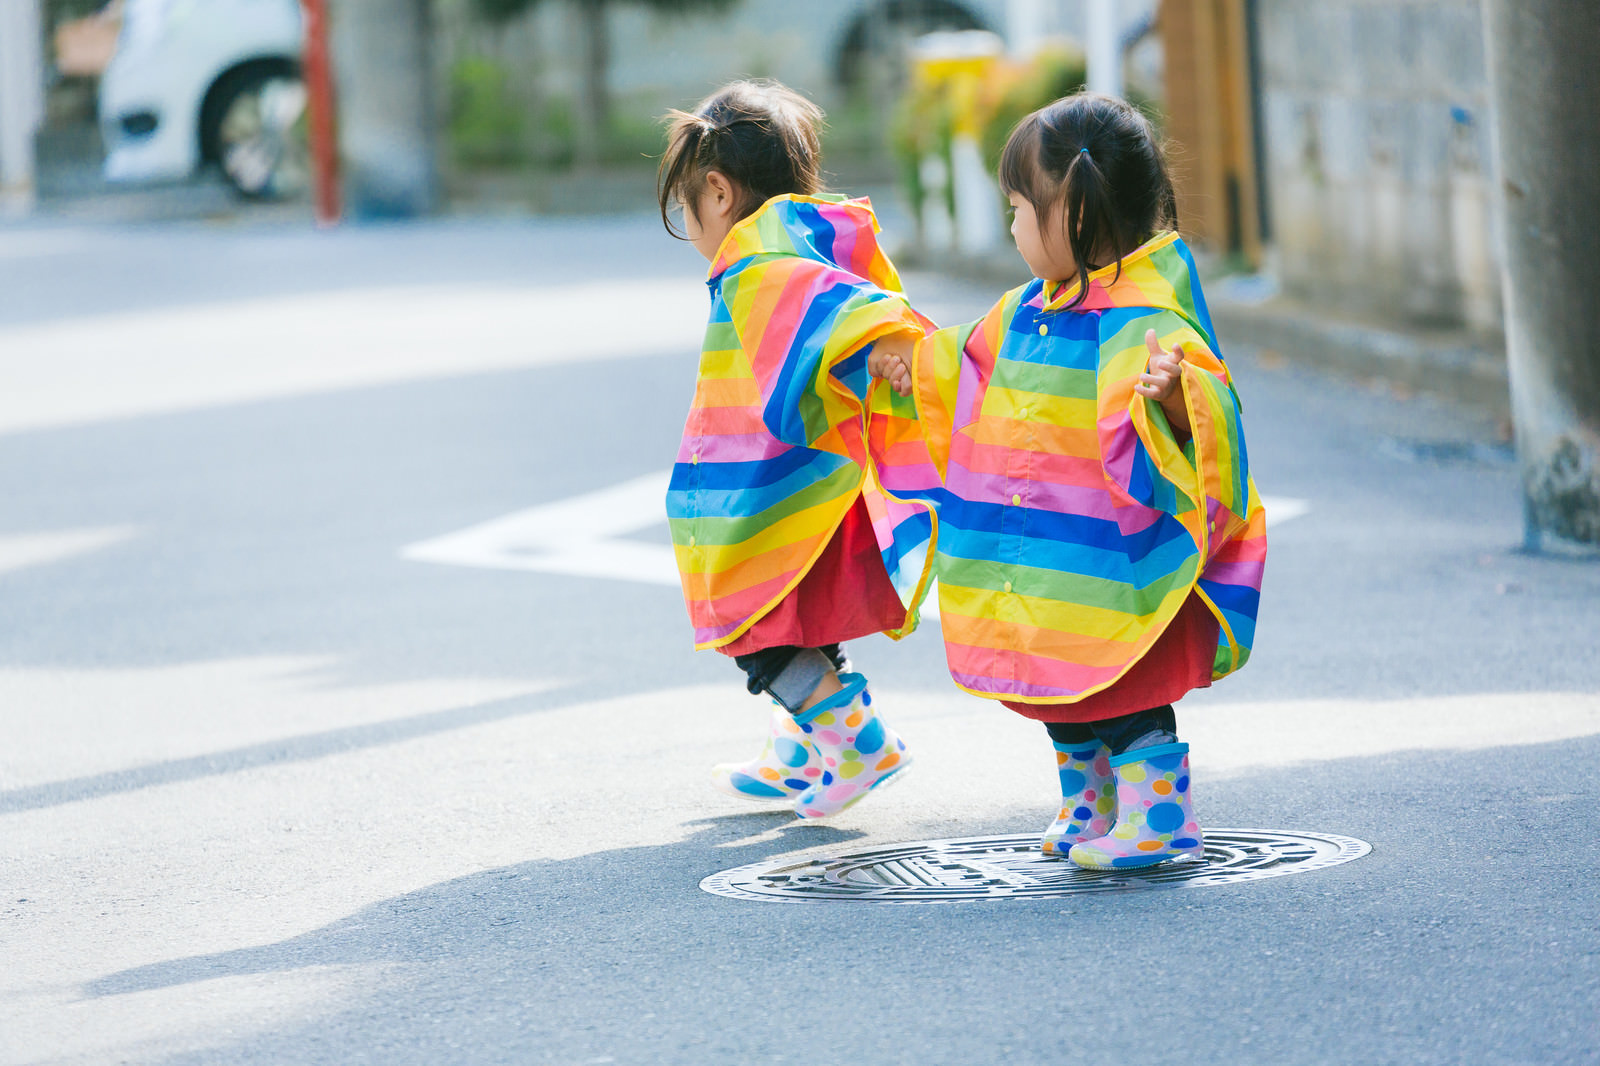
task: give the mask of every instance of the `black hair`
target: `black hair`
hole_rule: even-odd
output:
[[[692,210],[708,172],[716,169],[732,182],[739,197],[735,221],[745,218],[772,197],[784,194],[813,195],[820,191],[820,130],[824,117],[821,109],[798,93],[774,81],[736,81],[715,92],[691,112],[675,110],[668,113],[668,145],[658,169],[658,200],[664,225],[675,237],[682,237],[668,216],[675,201]]]
[[[1094,270],[1117,261],[1120,278],[1120,260],[1150,239],[1159,229],[1177,229],[1176,197],[1162,151],[1149,119],[1126,101],[1097,93],[1081,92],[1059,99],[1024,118],[1011,133],[1002,153],[998,177],[1005,193],[1022,195],[1033,207],[1041,228],[1059,209],[1065,238],[1075,261],[1079,290],[1072,303],[1079,303],[1087,294],[1088,275]]]

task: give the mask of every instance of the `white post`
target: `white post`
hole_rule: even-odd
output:
[[[919,177],[923,192],[920,223],[923,242],[927,251],[946,253],[953,249],[956,241],[953,218],[948,205],[950,200],[949,185],[951,178],[945,159],[937,155],[927,155],[919,162]]]
[[[0,213],[21,213],[31,208],[34,197],[34,138],[44,115],[41,17],[38,0],[0,0]]]
[[[1124,90],[1119,20],[1116,0],[1088,0],[1086,37],[1087,69],[1087,88],[1091,91],[1121,97]]]
[[[965,255],[983,255],[1000,247],[1003,235],[1001,202],[995,180],[985,163],[978,140],[969,134],[958,134],[952,139],[950,179],[953,187],[956,210],[955,244]]]
[[[1006,11],[1006,34],[1009,54],[1014,60],[1025,61],[1031,59],[1039,52],[1045,37],[1045,0],[1007,0]]]

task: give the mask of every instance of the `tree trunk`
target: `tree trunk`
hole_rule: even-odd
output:
[[[1518,454],[1522,473],[1527,547],[1534,549],[1564,542],[1600,547],[1600,329],[1594,311],[1600,304],[1600,264],[1593,238],[1600,230],[1600,81],[1600,23],[1591,0],[1484,0],[1484,25],[1496,115],[1500,165],[1507,345]]]
[[[609,127],[610,105],[608,88],[609,52],[608,18],[609,14],[609,0],[577,0],[575,6],[578,13],[581,60],[583,64],[581,86],[575,114],[576,124],[574,149],[577,165],[583,169],[594,169],[600,162]]]

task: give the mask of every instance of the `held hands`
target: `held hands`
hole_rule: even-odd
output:
[[[898,395],[905,396],[911,395],[912,387],[910,366],[912,361],[913,341],[909,334],[898,334],[879,339],[868,354],[867,372],[873,377],[886,380]]]
[[[1149,329],[1145,337],[1149,358],[1146,369],[1134,386],[1135,392],[1159,403],[1170,424],[1182,439],[1187,439],[1191,431],[1181,385],[1182,368],[1184,361],[1181,343],[1168,352],[1162,349],[1154,329]]]
[[[1182,346],[1177,344],[1169,353],[1161,348],[1155,330],[1147,330],[1145,341],[1150,354],[1146,369],[1134,386],[1134,392],[1160,403],[1173,429],[1186,439],[1191,431],[1180,382],[1184,360]],[[868,371],[871,376],[886,380],[899,395],[905,396],[911,393],[912,338],[908,335],[901,334],[880,339],[868,354]]]

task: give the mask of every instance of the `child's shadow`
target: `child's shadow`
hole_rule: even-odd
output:
[[[778,855],[861,838],[865,833],[797,822],[788,810],[719,815],[684,823],[696,829],[688,838],[668,844],[641,844],[562,860],[538,860],[464,876],[373,904],[336,922],[277,943],[155,963],[107,975],[84,985],[84,996],[92,998],[155,990],[220,978],[284,972],[310,967],[373,964],[426,964],[431,968],[430,985],[454,972],[466,983],[461,992],[468,995],[485,967],[549,970],[554,978],[577,957],[590,967],[636,962],[641,951],[672,949],[675,939],[715,921],[721,929],[751,904],[736,904],[699,891],[699,881],[712,873]]]

